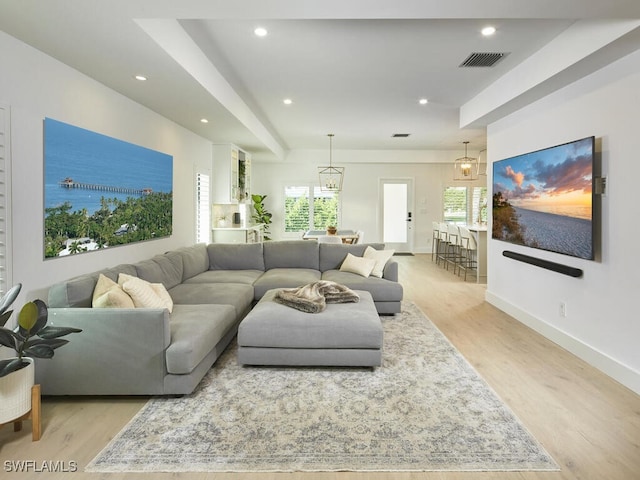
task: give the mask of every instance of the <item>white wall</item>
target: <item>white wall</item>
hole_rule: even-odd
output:
[[[638,113],[640,109],[640,50],[633,54],[489,126],[488,131],[489,162],[593,135],[596,139],[596,148],[601,154],[603,173],[608,179],[607,195],[601,198],[601,234],[596,261],[587,261],[495,241],[489,241],[488,257],[489,273],[487,300],[576,354],[640,394],[640,324],[638,310],[638,295],[639,275],[637,195],[640,172],[638,157]],[[505,258],[501,252],[507,249],[583,269],[585,276],[577,279]],[[567,302],[567,318],[559,316],[559,302]]]
[[[389,163],[364,163],[370,152],[338,150],[333,152],[333,165],[346,167],[342,193],[342,206],[341,227],[364,231],[365,242],[381,242],[379,191],[380,178],[412,178],[414,183],[413,229],[415,253],[431,253],[432,221],[442,221],[442,200],[444,188],[451,185],[475,186],[485,184],[486,178],[481,176],[479,182],[453,182],[453,161],[464,152],[424,152],[418,156],[416,152],[392,151],[381,151],[376,153],[376,160],[388,159]],[[318,183],[318,166],[328,164],[328,151],[293,151],[284,163],[253,163],[252,168],[252,193],[268,195],[264,206],[273,214],[272,239],[283,239],[284,195],[284,185]],[[449,163],[432,163],[430,162],[449,157]],[[411,161],[419,161],[425,163],[408,163]]]
[[[48,56],[5,34],[0,31],[0,103],[9,106],[11,111],[12,171],[12,224],[10,230],[13,249],[12,283],[22,282],[23,286],[21,296],[16,305],[23,299],[46,298],[48,287],[57,281],[119,263],[137,261],[179,246],[194,243],[194,165],[211,168],[211,146],[209,142]],[[167,238],[57,259],[43,260],[43,120],[45,116],[172,155],[174,174],[173,236]]]

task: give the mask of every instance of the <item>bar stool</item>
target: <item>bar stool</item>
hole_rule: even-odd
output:
[[[433,233],[432,236],[432,261],[437,260],[437,255],[439,247],[440,235],[440,231],[439,222],[433,221],[432,224]]]
[[[448,229],[448,224],[444,222],[440,222],[438,229],[439,233],[438,248],[436,256],[436,264],[439,264],[442,260],[445,264],[447,260],[449,240]]]
[[[460,235],[459,228],[457,225],[451,223],[447,225],[448,231],[448,237],[449,239],[447,255],[447,271],[449,267],[449,264],[453,265],[453,269],[454,275],[461,261]]]
[[[467,270],[475,270],[476,278],[478,274],[477,269],[477,243],[475,238],[471,232],[465,227],[461,226],[459,227],[461,242],[461,261],[459,266],[458,275],[462,268],[465,272],[464,279],[466,282]]]

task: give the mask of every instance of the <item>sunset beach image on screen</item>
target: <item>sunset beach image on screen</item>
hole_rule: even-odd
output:
[[[593,188],[594,136],[494,162],[492,195],[493,209],[492,238],[512,243],[586,259],[593,259]]]

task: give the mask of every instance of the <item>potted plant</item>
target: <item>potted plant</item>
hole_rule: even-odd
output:
[[[0,360],[0,424],[6,423],[27,413],[31,408],[31,388],[35,381],[33,357],[42,358],[52,358],[55,350],[69,342],[61,337],[72,333],[82,332],[80,329],[47,325],[48,317],[48,310],[46,304],[41,300],[35,300],[24,305],[19,313],[16,330],[12,330],[4,326],[14,312],[8,309],[18,296],[22,284],[17,284],[8,291],[0,301],[0,345],[13,349],[17,355],[11,358]]]
[[[264,240],[270,240],[269,226],[272,222],[272,213],[267,211],[264,205],[264,201],[267,195],[252,194],[253,209],[253,213],[252,218],[257,224],[264,224]]]

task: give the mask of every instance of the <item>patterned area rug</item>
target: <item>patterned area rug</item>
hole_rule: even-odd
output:
[[[556,463],[445,337],[413,304],[405,303],[401,315],[381,317],[384,327],[384,365],[376,370],[357,368],[269,368],[237,366],[235,346],[229,348],[213,367],[193,394],[179,398],[152,398],[85,470],[95,472],[216,472],[301,471],[493,471],[558,470]]]

